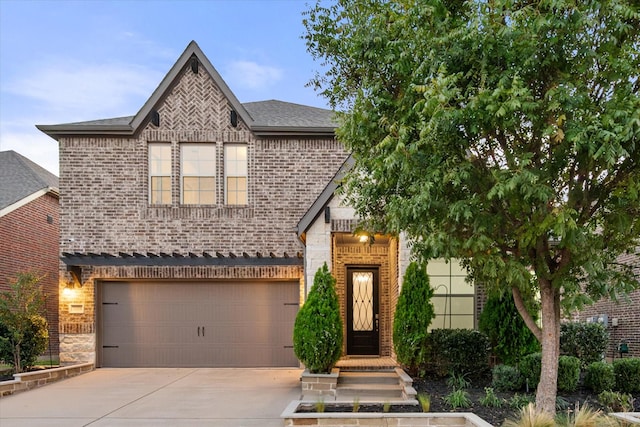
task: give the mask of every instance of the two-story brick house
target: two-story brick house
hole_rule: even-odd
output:
[[[58,141],[60,152],[61,232],[60,305],[60,357],[62,363],[94,361],[99,366],[298,366],[292,347],[292,333],[295,316],[313,282],[314,272],[326,261],[336,278],[345,326],[345,355],[391,355],[392,318],[400,279],[408,261],[408,252],[396,239],[377,235],[374,244],[361,243],[353,234],[356,221],[353,210],[343,206],[334,193],[340,174],[349,166],[348,154],[334,135],[335,124],[332,111],[278,101],[240,103],[196,43],[192,41],[136,116],[37,127]],[[440,271],[450,290],[457,279],[448,265]],[[471,297],[471,328],[474,324],[473,287],[467,284],[463,294]]]

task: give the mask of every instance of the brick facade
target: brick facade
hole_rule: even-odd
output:
[[[342,145],[332,137],[306,136],[257,137],[240,118],[234,128],[229,119],[231,108],[221,89],[207,72],[195,73],[186,65],[156,108],[160,118],[159,125],[149,123],[132,137],[86,136],[63,136],[59,138],[60,153],[61,253],[101,254],[138,253],[176,253],[186,256],[190,253],[231,253],[282,257],[303,255],[304,247],[296,233],[296,224],[348,156]],[[83,267],[82,278],[83,286],[68,297],[63,295],[64,285],[70,278],[65,265],[61,263],[60,311],[61,359],[64,363],[95,361],[97,300],[101,281],[114,279],[141,280],[204,279],[210,281],[230,279],[299,280],[302,300],[304,296],[304,274],[301,266],[246,266],[242,267],[214,266],[139,266]],[[216,204],[209,206],[180,205],[180,144],[185,142],[211,144],[216,146]],[[248,203],[245,207],[224,205],[224,147],[226,143],[246,143],[248,155]],[[170,143],[172,156],[172,204],[163,206],[149,204],[148,143]],[[84,305],[83,313],[75,314],[68,312],[71,303]]]
[[[9,290],[9,284],[15,280],[18,273],[31,272],[44,276],[41,282],[44,290],[46,301],[46,316],[49,324],[50,348],[51,352],[54,356],[58,354],[58,280],[59,212],[58,196],[47,193],[12,211],[0,218],[0,235],[2,239],[0,246],[0,290]]]
[[[346,324],[346,306],[347,302],[346,289],[346,272],[348,266],[366,266],[379,267],[379,317],[380,345],[380,356],[385,357],[391,356],[392,352],[393,319],[397,300],[397,279],[398,275],[397,266],[397,245],[393,239],[383,244],[375,243],[371,245],[366,243],[342,244],[337,242],[334,235],[332,251],[332,272],[336,279],[336,289],[340,303],[340,313],[344,324]],[[343,353],[347,354],[346,347],[347,337],[344,329]]]
[[[629,354],[624,356],[640,357],[640,306],[640,289],[631,293],[626,297],[621,297],[619,301],[615,302],[607,298],[602,299],[590,306],[586,306],[583,310],[575,314],[574,320],[585,321],[590,318],[603,315],[607,315],[608,320],[606,325],[610,335],[609,347],[606,356],[611,358],[618,357],[617,346],[623,340],[627,341],[629,349]],[[634,266],[634,271],[636,278],[640,278],[640,248],[636,248],[636,254],[626,254],[619,257],[618,262],[622,264]],[[613,323],[617,323],[616,327]]]

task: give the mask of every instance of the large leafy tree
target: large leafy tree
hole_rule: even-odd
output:
[[[536,399],[538,409],[554,412],[557,378],[561,312],[603,296],[614,297],[639,285],[630,268],[615,263],[618,256],[638,244],[640,229],[640,13],[637,1],[609,0],[553,0],[531,1],[505,0],[403,0],[337,0],[326,6],[319,2],[304,15],[308,51],[325,67],[311,82],[342,115],[338,136],[352,152],[356,163],[345,185],[351,203],[372,228],[407,234],[418,257],[462,258],[472,278],[492,287],[508,289],[525,323],[541,343],[543,368]],[[540,296],[541,328],[528,313],[523,295],[530,294],[532,274]]]

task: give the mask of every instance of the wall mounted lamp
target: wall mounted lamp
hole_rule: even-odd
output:
[[[71,280],[67,282],[67,287],[71,284],[73,288],[81,288],[82,286],[82,268],[79,266],[73,265],[69,265],[68,267],[67,265],[67,270],[70,274],[71,278]]]

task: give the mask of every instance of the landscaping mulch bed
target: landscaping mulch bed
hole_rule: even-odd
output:
[[[446,378],[430,377],[432,378],[414,378],[414,386],[419,393],[425,393],[431,396],[431,412],[472,412],[493,425],[498,426],[502,425],[505,419],[513,418],[519,410],[511,408],[506,402],[501,408],[482,406],[479,401],[485,396],[485,387],[491,387],[491,379],[487,378],[474,381],[470,387],[466,389],[472,402],[472,406],[468,408],[460,408],[453,410],[445,403],[444,399],[451,391],[446,382]],[[594,409],[605,409],[598,403],[597,394],[588,389],[580,388],[574,392],[558,392],[558,398],[567,405],[566,410],[575,409],[577,403],[580,407],[587,404]],[[504,399],[508,402],[516,393],[512,392],[496,392],[497,396]],[[635,396],[635,405],[636,411],[640,411],[640,396]],[[517,394],[521,396],[527,393],[523,391]],[[530,391],[532,397],[535,393],[535,389]]]
[[[431,403],[430,412],[470,412],[477,415],[494,426],[501,426],[507,418],[515,418],[518,410],[509,406],[509,401],[515,396],[516,392],[494,392],[498,397],[504,400],[501,407],[490,407],[484,406],[479,402],[486,395],[485,387],[491,387],[491,379],[487,377],[473,381],[470,387],[466,388],[472,403],[471,407],[452,409],[443,399],[452,392],[451,388],[447,384],[447,378],[432,377],[420,378],[414,377],[413,385],[418,392],[429,395]],[[594,409],[605,410],[598,402],[596,394],[587,389],[581,388],[572,393],[558,392],[559,401],[565,406],[565,411],[573,410],[576,406],[581,407],[587,404]],[[419,405],[391,405],[387,408],[383,405],[365,404],[359,404],[358,413],[371,412],[394,412],[399,413],[422,412]],[[354,412],[352,404],[343,403],[334,405],[326,404],[323,412]],[[298,412],[317,412],[314,404],[299,408]],[[640,396],[635,396],[635,410],[640,412]],[[535,390],[530,390],[529,394],[533,400]],[[526,395],[526,390],[516,393],[521,396]]]

